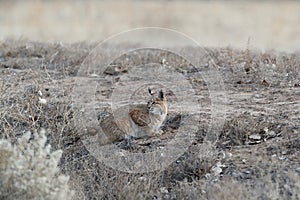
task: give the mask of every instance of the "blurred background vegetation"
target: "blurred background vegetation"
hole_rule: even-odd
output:
[[[62,1],[49,1],[34,0],[30,1],[0,1],[0,39],[13,38],[26,38],[32,40],[46,42],[58,41],[70,43],[83,41],[94,42],[100,41],[112,35],[129,29],[141,27],[150,26],[169,28],[182,32],[193,38],[203,46],[216,47],[225,47],[229,46],[234,48],[245,49],[247,48],[261,50],[275,49],[281,51],[293,52],[300,50],[300,2],[294,1],[243,1],[185,1],[181,0],[173,1],[162,0],[150,1],[135,1],[131,0],[115,1],[97,1],[93,0],[85,1],[80,0],[70,1],[66,0]]]

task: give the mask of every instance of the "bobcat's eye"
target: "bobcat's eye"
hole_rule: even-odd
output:
[[[149,103],[148,101],[147,108],[148,110],[152,107],[155,102],[151,101]]]

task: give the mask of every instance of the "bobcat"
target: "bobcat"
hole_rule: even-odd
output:
[[[148,92],[150,96],[150,99],[147,104],[141,104],[133,105],[129,106],[129,110],[126,106],[120,108],[113,114],[109,116],[101,122],[100,121],[100,126],[105,134],[109,142],[115,142],[122,139],[133,138],[140,138],[163,133],[160,128],[166,118],[168,110],[167,105],[167,100],[165,95],[161,89],[156,97],[149,87]]]

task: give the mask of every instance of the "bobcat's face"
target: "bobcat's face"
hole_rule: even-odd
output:
[[[148,106],[147,104],[149,114],[158,115],[166,115],[167,113],[167,102],[166,98],[163,93],[162,90],[159,92],[158,97],[153,97],[153,93],[152,95],[150,88],[149,91],[149,93],[152,97],[150,101],[148,102]]]
[[[165,112],[163,105],[162,106],[161,102],[151,102],[149,107],[148,108],[149,113],[155,115],[163,115]]]

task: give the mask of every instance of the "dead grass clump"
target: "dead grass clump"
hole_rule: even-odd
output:
[[[222,180],[212,179],[204,179],[190,183],[179,183],[174,191],[176,198],[181,199],[222,199],[235,200],[244,199],[248,200],[261,199],[271,200],[276,199],[286,199],[295,200],[299,199],[300,190],[299,183],[299,174],[291,170],[286,171],[279,171],[276,173],[271,171],[266,175],[259,178],[253,179],[246,181],[241,182],[236,180],[230,176],[225,176],[220,179]]]
[[[47,127],[51,145],[56,149],[65,148],[67,142],[70,138],[67,137],[67,133],[72,133],[71,118],[72,118],[71,103],[70,97],[65,96],[64,92],[61,90],[63,96],[61,99],[64,101],[59,101],[57,96],[51,98],[51,95],[47,95],[47,92],[53,92],[44,87],[36,85],[27,85],[29,86],[24,86],[22,92],[20,89],[16,94],[12,94],[8,99],[7,97],[1,100],[3,107],[1,110],[1,123],[0,130],[2,133],[2,137],[11,138],[16,138],[26,131],[38,130],[41,127]],[[55,90],[55,88],[51,88],[50,90]]]
[[[258,144],[275,137],[280,136],[284,129],[283,124],[279,127],[275,122],[273,117],[267,116],[262,114],[259,116],[254,116],[247,112],[243,113],[238,116],[234,117],[230,120],[225,122],[223,129],[220,134],[218,143],[219,147],[225,148],[229,148],[234,146],[251,145]]]
[[[212,57],[216,65],[219,69],[222,74],[223,79],[226,84],[237,86],[237,85],[244,86],[251,86],[254,90],[260,87],[262,83],[267,83],[267,86],[274,87],[295,87],[299,85],[300,77],[300,73],[299,68],[300,58],[299,54],[289,54],[270,51],[263,53],[246,50],[242,51],[229,48],[225,48],[221,49],[207,49],[208,55]]]

